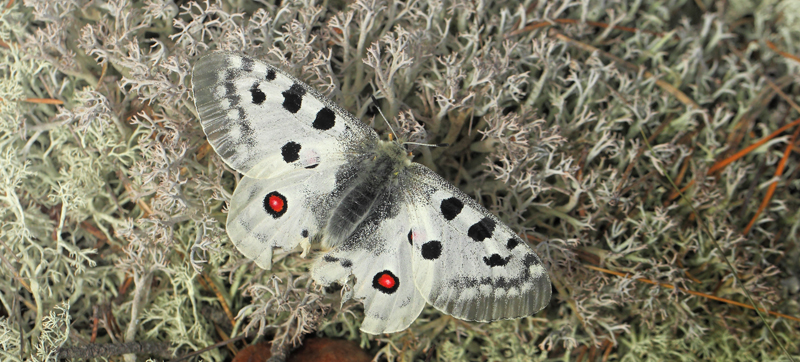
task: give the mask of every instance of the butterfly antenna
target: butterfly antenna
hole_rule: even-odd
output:
[[[422,146],[433,147],[447,147],[450,145],[447,143],[443,143],[433,144],[414,142],[404,142],[401,144],[406,145],[406,144]]]
[[[370,95],[371,98],[375,106],[379,113],[386,123],[395,139],[399,139],[393,128],[390,123],[386,118],[378,105],[378,102],[376,98],[372,95]]]

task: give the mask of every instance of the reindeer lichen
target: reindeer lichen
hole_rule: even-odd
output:
[[[800,317],[800,208],[797,145],[793,127],[717,172],[711,166],[800,117],[799,61],[800,7],[797,0],[746,1],[672,0],[657,2],[420,0],[400,2],[380,0],[333,1],[1,0],[0,9],[0,347],[3,361],[53,361],[60,350],[103,344],[124,345],[125,361],[144,360],[142,346],[169,345],[172,356],[184,355],[241,334],[273,341],[273,353],[284,356],[308,334],[354,340],[382,360],[543,360],[788,360],[779,345],[800,358],[798,320],[766,315],[777,341],[753,310],[684,292],[690,290],[747,304],[746,289],[762,309]],[[407,331],[372,337],[358,331],[364,313],[347,286],[325,290],[312,283],[307,272],[318,249],[304,259],[297,250],[277,252],[272,270],[262,271],[236,251],[224,230],[228,204],[240,175],[226,166],[205,141],[190,91],[191,67],[200,56],[216,50],[240,52],[279,66],[315,87],[387,137],[388,129],[373,109],[372,95],[397,132],[415,142],[448,143],[448,147],[414,149],[416,160],[432,168],[493,211],[537,250],[553,279],[553,299],[537,316],[488,324],[459,321],[428,307]],[[244,341],[202,353],[203,360],[226,361]],[[777,189],[759,215],[755,212],[775,181]],[[598,268],[627,274],[630,279],[599,272]],[[687,195],[682,199],[668,177]]]

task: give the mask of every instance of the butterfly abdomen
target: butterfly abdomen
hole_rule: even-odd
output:
[[[361,228],[369,216],[386,213],[384,206],[397,203],[392,201],[400,195],[392,195],[397,191],[394,187],[403,170],[411,163],[404,149],[398,143],[381,141],[375,151],[353,160],[337,174],[336,189],[332,194],[333,199],[331,211],[326,228],[328,236],[325,241],[328,246],[332,247],[340,244],[352,236],[354,232]]]

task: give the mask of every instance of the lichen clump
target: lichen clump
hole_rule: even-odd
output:
[[[390,360],[674,360],[778,360],[800,355],[798,322],[765,314],[774,336],[754,311],[663,286],[670,285],[748,304],[746,289],[761,308],[800,317],[799,168],[794,127],[726,167],[709,172],[713,165],[798,118],[799,25],[797,0],[620,2],[528,1],[521,2],[445,1],[256,1],[5,0],[0,2],[0,287],[0,355],[4,361],[53,361],[60,349],[112,343],[154,343],[179,356],[247,332],[289,349],[308,334],[355,340],[373,355]],[[262,271],[234,250],[224,230],[227,204],[240,176],[221,162],[205,141],[190,93],[190,67],[201,55],[217,50],[241,52],[283,68],[327,95],[386,137],[388,129],[372,108],[371,94],[398,131],[415,141],[447,143],[447,148],[416,148],[414,157],[477,199],[521,235],[543,258],[555,287],[550,305],[534,317],[483,324],[458,321],[428,307],[407,332],[372,337],[358,332],[362,312],[357,302],[340,303],[347,290],[321,290],[306,275],[311,262],[296,250],[277,253],[272,271]],[[227,361],[246,341],[203,353],[203,360]],[[665,284],[653,285],[600,272],[598,267]],[[776,190],[761,212],[755,213],[773,183]],[[681,198],[670,180],[686,194]]]

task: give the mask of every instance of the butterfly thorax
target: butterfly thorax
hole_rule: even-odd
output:
[[[326,231],[323,243],[330,247],[336,246],[345,242],[355,233],[369,226],[373,219],[384,218],[392,213],[391,206],[397,204],[396,199],[402,197],[396,187],[403,176],[405,170],[412,164],[411,159],[404,147],[396,142],[380,140],[375,144],[365,147],[368,151],[355,153],[347,166],[337,173],[337,189],[334,193],[330,205],[330,212],[327,216]]]

